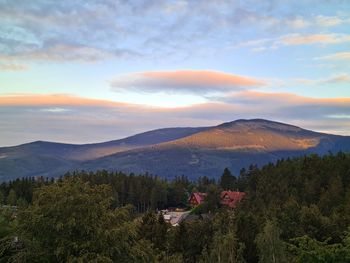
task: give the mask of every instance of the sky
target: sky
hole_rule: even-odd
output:
[[[118,139],[148,130],[167,127],[206,126],[239,119],[261,118],[288,123],[312,130],[350,136],[350,0],[271,0],[267,1],[253,0],[193,0],[163,1],[107,0],[103,1],[63,0],[59,1],[39,0],[0,0],[0,147],[42,140],[82,144]]]

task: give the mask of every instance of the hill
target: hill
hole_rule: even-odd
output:
[[[237,174],[241,168],[254,164],[261,165],[283,158],[298,156],[311,153],[324,154],[328,152],[350,151],[350,137],[338,136],[314,132],[290,125],[264,120],[256,119],[254,120],[241,120],[225,123],[179,139],[142,148],[118,153],[91,161],[84,162],[81,168],[88,170],[101,169],[118,169],[126,172],[143,173],[147,171],[163,176],[172,177],[183,174],[193,178],[201,176],[218,177],[225,166]]]
[[[100,169],[115,170],[138,173],[149,172],[164,177],[172,177],[183,174],[193,178],[205,175],[212,177],[218,177],[224,168],[228,167],[237,174],[242,167],[247,167],[251,164],[263,165],[269,162],[274,162],[281,158],[298,156],[311,153],[324,154],[328,152],[350,151],[350,137],[332,135],[310,131],[291,125],[259,119],[239,120],[212,127],[194,128],[170,128],[151,131],[132,136],[124,139],[101,143],[81,145],[63,144],[40,141],[13,147],[0,148],[0,175],[1,181],[23,176],[56,176],[66,171],[76,169],[95,170]]]
[[[131,136],[124,139],[116,140],[100,143],[79,145],[39,141],[12,147],[6,147],[0,148],[0,181],[8,180],[25,176],[46,176],[53,177],[61,175],[70,170],[78,169],[82,161],[90,160],[116,153],[169,141],[178,139],[206,129],[204,126],[199,128],[171,128],[159,129]]]

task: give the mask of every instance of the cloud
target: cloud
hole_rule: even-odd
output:
[[[283,36],[278,41],[285,45],[301,45],[320,44],[336,44],[350,42],[350,35],[342,34],[319,34],[305,35],[296,34],[292,35]]]
[[[222,102],[226,104],[232,105],[234,108],[233,114],[239,114],[246,118],[263,118],[282,121],[303,126],[304,122],[308,124],[303,128],[315,129],[319,131],[327,131],[332,130],[339,134],[345,134],[350,135],[350,124],[345,122],[341,123],[339,118],[332,118],[332,116],[344,116],[350,114],[350,98],[315,98],[299,96],[291,93],[271,93],[259,92],[243,91],[226,97]],[[322,125],[323,129],[316,129],[317,125]]]
[[[322,80],[322,83],[329,84],[347,83],[350,83],[350,75],[348,74],[339,74],[341,75],[334,76],[327,79]]]
[[[32,60],[43,60],[61,62],[66,60],[70,61],[87,62],[108,59],[132,57],[138,54],[137,48],[133,43],[139,32],[134,32],[137,28],[134,23],[129,23],[128,19],[137,23],[143,19],[137,19],[138,15],[132,16],[133,9],[137,4],[112,1],[91,1],[87,3],[80,1],[45,2],[41,1],[22,2],[14,0],[10,2],[0,2],[0,53],[13,59]]]
[[[173,115],[173,110],[165,108],[157,108],[111,101],[90,99],[61,94],[62,95],[47,95],[21,94],[15,95],[0,96],[0,124],[1,128],[0,135],[0,147],[6,145],[13,145],[38,140],[46,140],[64,142],[81,143],[106,141],[125,137],[137,133],[158,128],[176,126],[190,126],[194,124],[204,126],[208,125],[211,121],[192,118],[190,115],[186,116],[179,116]]]
[[[317,15],[314,20],[316,25],[320,25],[326,27],[331,27],[336,26],[347,23],[350,23],[350,20],[335,16],[331,16]]]
[[[299,15],[293,18],[287,19],[286,24],[288,24],[289,22],[290,27],[295,29],[314,28],[327,28],[339,26],[349,24],[350,20],[349,16],[337,16],[315,15],[311,15],[303,17]]]
[[[331,54],[325,56],[317,57],[314,59],[319,60],[350,60],[350,52],[339,52]]]
[[[19,64],[13,64],[15,63],[8,64],[0,63],[0,71],[22,71],[27,69],[27,66],[26,66]]]
[[[61,113],[65,112],[70,111],[70,110],[66,108],[54,107],[52,108],[44,108],[40,110],[43,112],[57,113]]]
[[[27,1],[13,0],[11,1],[0,1],[0,53],[15,59],[20,58],[26,60],[36,59],[60,62],[65,60],[83,62],[89,62],[99,60],[121,58],[137,58],[141,56],[145,59],[157,59],[161,58],[174,59],[185,58],[190,55],[214,54],[227,43],[238,43],[258,34],[258,36],[283,34],[316,28],[320,32],[320,27],[335,27],[343,25],[349,22],[349,18],[333,11],[335,5],[338,10],[346,10],[347,4],[341,1],[333,2],[325,1],[321,2],[313,0],[305,2],[281,1],[268,1],[264,2],[253,0],[240,2],[232,0],[224,1],[193,1],[189,0],[175,1],[136,1],[92,0],[88,2],[80,0],[74,1]],[[326,9],[329,16],[322,15]],[[314,14],[309,14],[311,5]]]
[[[250,48],[254,52],[259,52],[267,50],[272,50],[280,48],[286,46],[293,46],[316,45],[332,45],[346,43],[350,42],[350,35],[346,34],[337,34],[333,33],[327,34],[302,34],[296,33],[294,34],[290,34],[279,36],[280,37],[258,39],[242,42],[234,46],[235,48],[246,47]],[[328,57],[320,57],[322,60]],[[347,55],[345,54],[341,54],[338,56]]]
[[[296,86],[302,84],[300,85],[311,86],[320,85],[331,84],[335,84],[350,83],[350,75],[345,73],[340,73],[342,74],[338,74],[323,78],[317,79],[296,78],[289,79],[279,80],[278,84],[281,86]]]
[[[350,23],[350,18],[347,16],[336,16],[316,15],[313,15],[309,16],[301,17],[303,16],[297,16],[293,18],[286,19],[286,25],[288,25],[289,23],[290,28],[298,29],[311,28],[327,28],[334,27],[342,25],[345,25]]]
[[[134,73],[124,76],[120,76],[111,81],[112,90],[117,91],[139,91],[147,93],[159,92],[176,93],[191,93],[203,95],[205,94],[218,92],[220,93],[243,89],[249,87],[256,87],[264,85],[263,81],[253,78],[215,71],[207,70],[179,70],[177,71],[157,71]]]
[[[335,115],[328,115],[327,117],[331,118],[340,119],[350,119],[350,114],[337,114]]]
[[[350,124],[347,119],[350,114],[350,98],[316,98],[304,97],[288,93],[273,93],[246,91],[239,91],[231,94],[220,100],[190,106],[175,108],[159,108],[101,100],[95,100],[65,95],[9,95],[0,97],[0,113],[2,117],[0,121],[1,130],[0,145],[10,145],[39,140],[45,140],[80,143],[104,141],[116,139],[152,129],[168,127],[191,126],[204,126],[215,125],[232,120],[246,118],[262,118],[284,122],[319,131],[350,135]]]
[[[56,45],[41,49],[42,50],[36,50],[29,52],[25,52],[17,55],[16,58],[23,59],[33,60],[60,61],[69,61],[92,62],[112,57],[112,54],[109,53],[102,50],[97,49],[85,46],[81,46],[65,45],[59,44],[61,45]]]
[[[95,62],[108,59],[116,58],[131,57],[135,57],[139,55],[134,52],[127,50],[114,50],[113,53],[87,46],[77,45],[56,44],[54,45],[39,49],[35,49],[28,51],[19,52],[14,55],[0,55],[0,59],[6,61],[38,61],[71,62]]]
[[[78,106],[103,107],[131,107],[134,105],[125,103],[109,101],[96,99],[92,99],[79,97],[67,94],[6,94],[1,96],[0,97],[0,106],[18,106],[41,107],[51,107],[53,108],[63,106]]]
[[[251,49],[251,51],[256,52],[262,52],[266,50],[267,48],[262,46],[260,47],[255,47]]]

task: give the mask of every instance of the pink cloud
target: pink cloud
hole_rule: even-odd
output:
[[[231,74],[217,71],[205,70],[179,70],[177,71],[157,71],[133,73],[125,76],[121,76],[115,79],[111,83],[112,89],[115,91],[123,90],[147,92],[173,92],[196,93],[224,92],[242,89],[249,87],[255,87],[264,85],[264,81],[250,77]]]
[[[6,95],[0,96],[0,106],[87,106],[110,107],[121,107],[119,106],[130,107],[134,105],[130,104],[105,100],[93,99],[79,97],[66,94],[10,94]]]
[[[328,33],[330,34],[300,34],[291,34],[283,35],[278,37],[258,39],[246,41],[238,44],[234,47],[246,47],[250,48],[254,52],[261,52],[266,50],[270,50],[280,48],[284,46],[314,45],[318,44],[321,45],[326,45],[348,43],[350,42],[350,35],[348,34]],[[328,58],[328,56],[317,58],[318,59],[336,59],[344,57],[348,58],[347,52],[343,52],[336,54],[331,54]]]
[[[195,86],[207,85],[228,86],[255,86],[260,85],[263,83],[252,78],[235,75],[221,72],[205,70],[181,70],[177,71],[169,71],[149,72],[141,73],[144,77],[152,79],[156,81],[158,80],[167,82],[171,85],[178,86],[184,85]]]
[[[282,37],[280,40],[283,44],[288,45],[295,45],[314,44],[318,43],[323,44],[334,44],[341,43],[350,42],[350,35],[338,34],[318,34],[306,35],[294,34],[296,35],[291,35]]]

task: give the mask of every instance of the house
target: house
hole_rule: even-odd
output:
[[[222,206],[227,206],[230,208],[235,208],[238,202],[242,200],[246,194],[247,193],[235,191],[222,191],[220,194],[220,202]],[[189,199],[189,201],[190,205],[194,207],[199,205],[203,203],[207,195],[207,193],[195,192],[193,193],[192,193]]]
[[[222,200],[220,201],[221,205],[227,206],[231,208],[235,208],[238,202],[239,202],[243,199],[246,194],[247,193],[235,191],[223,191],[222,190],[220,198]]]
[[[193,192],[195,193],[192,193],[189,199],[189,201],[190,205],[194,207],[195,206],[197,206],[204,202],[205,199],[207,195],[206,193],[197,192]]]

